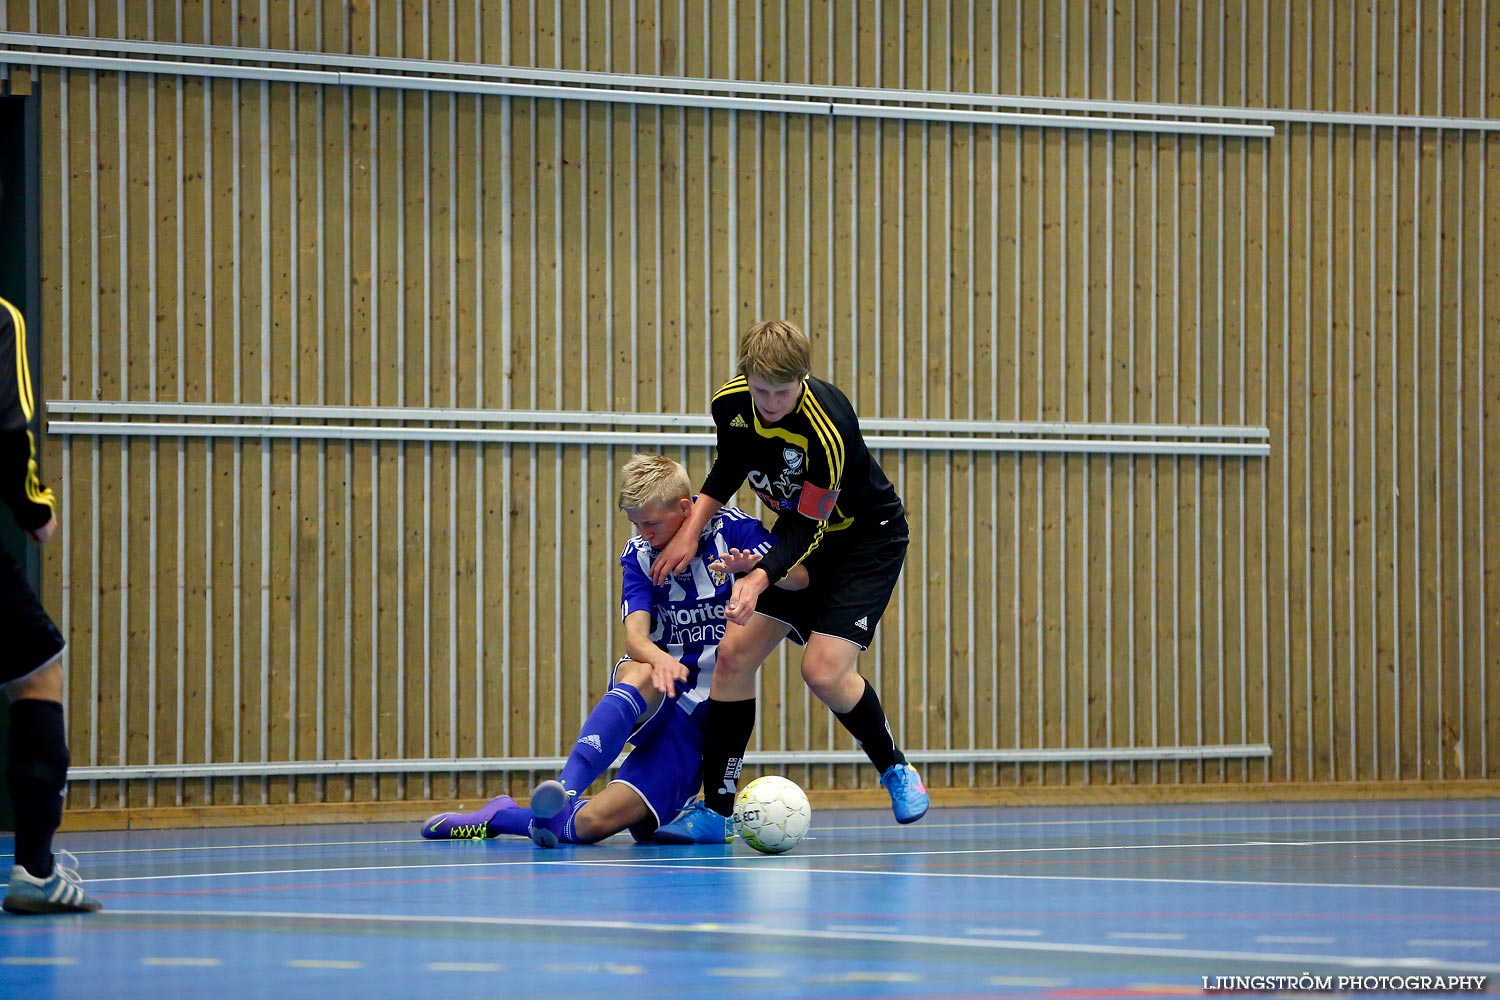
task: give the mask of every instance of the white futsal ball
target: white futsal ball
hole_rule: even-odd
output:
[[[765,776],[753,780],[735,795],[734,818],[737,831],[748,845],[761,853],[778,854],[791,850],[807,836],[811,818],[810,804],[804,792],[797,784],[781,776]]]

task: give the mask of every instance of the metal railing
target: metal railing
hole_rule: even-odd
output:
[[[711,431],[558,429],[582,426],[597,427],[712,428],[708,415],[441,408],[226,404],[190,404],[61,400],[48,403],[50,434],[144,437],[519,443],[713,447],[717,439]],[[918,451],[1266,457],[1270,452],[1268,427],[1237,425],[1169,425],[1056,422],[874,419],[862,420],[862,429],[887,433],[866,435],[870,448]],[[154,418],[193,418],[236,421],[282,419],[296,423],[162,422]],[[332,423],[331,421],[401,421],[404,425]],[[79,420],[78,415],[123,418],[110,420]],[[487,423],[509,425],[496,427],[456,426]],[[431,426],[438,421],[454,426]],[[991,437],[1004,434],[1029,437]]]

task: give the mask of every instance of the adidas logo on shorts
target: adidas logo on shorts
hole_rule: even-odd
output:
[[[860,628],[862,630],[868,631],[869,627],[868,622],[868,616],[859,619],[854,623],[856,627]]]

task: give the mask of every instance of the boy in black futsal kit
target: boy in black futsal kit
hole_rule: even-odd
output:
[[[742,761],[753,727],[757,669],[786,636],[805,646],[800,670],[805,681],[857,740],[880,773],[898,823],[913,823],[927,813],[929,798],[920,777],[895,744],[877,694],[856,669],[858,654],[867,648],[899,578],[909,534],[901,500],[865,444],[851,403],[833,384],[810,376],[811,350],[808,338],[791,322],[770,321],[752,326],[740,343],[739,374],[716,393],[710,406],[718,434],[718,455],[686,521],[652,566],[651,577],[658,584],[691,562],[700,530],[747,479],[760,500],[777,512],[776,544],[755,569],[737,579],[725,613],[729,618],[710,692],[703,780],[705,798],[655,834],[660,843],[699,843],[734,839],[732,807]],[[806,564],[813,583],[794,595],[770,588],[793,567]]]
[[[69,757],[64,727],[62,653],[66,643],[41,605],[24,574],[9,553],[0,548],[0,632],[6,648],[0,654],[0,682],[10,702],[7,776],[15,814],[15,862],[2,906],[11,913],[61,913],[98,911],[102,905],[83,891],[73,867],[77,861],[65,851],[53,856],[52,838],[61,821]],[[33,438],[29,429],[34,410],[23,317],[13,305],[0,298],[0,494],[19,525],[37,545],[43,544],[56,532],[55,497],[38,481]]]

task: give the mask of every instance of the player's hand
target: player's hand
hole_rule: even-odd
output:
[[[45,524],[28,532],[33,541],[39,546],[47,543],[57,531],[58,527],[56,515],[54,513]]]
[[[687,667],[679,661],[674,659],[664,662],[655,662],[651,664],[651,676],[652,686],[659,692],[670,698],[675,698],[677,693],[677,681],[687,681],[689,675]]]
[[[762,560],[764,554],[749,550],[730,548],[727,552],[722,554],[719,558],[710,564],[710,569],[722,573],[737,575],[748,573]]]
[[[770,583],[765,571],[748,573],[736,578],[730,598],[726,606],[726,620],[742,626],[748,625],[755,612],[759,596]]]
[[[659,553],[651,567],[650,574],[653,584],[661,587],[669,577],[684,570],[697,555],[698,539],[692,536],[686,531],[680,529],[663,550]]]

